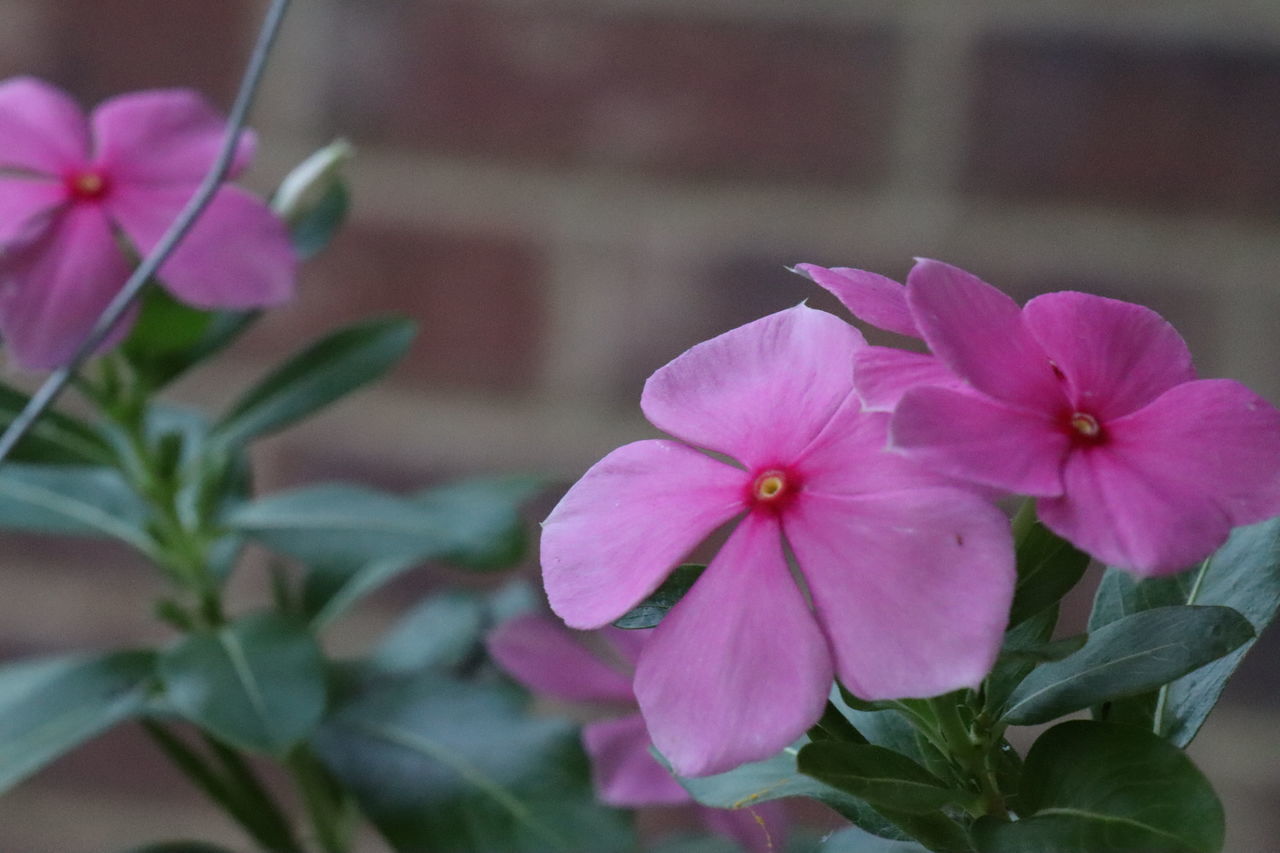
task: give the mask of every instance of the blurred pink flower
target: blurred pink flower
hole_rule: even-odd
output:
[[[1082,293],[1060,292],[1038,296],[1021,309],[1008,296],[961,269],[923,259],[912,269],[905,289],[884,290],[897,312],[905,307],[911,323],[936,356],[932,377],[910,389],[900,373],[891,433],[893,445],[921,463],[977,483],[1036,497],[1038,514],[1048,527],[1099,559],[1145,576],[1183,571],[1223,544],[1231,528],[1280,515],[1280,412],[1238,382],[1196,379],[1187,345],[1168,323],[1146,307]],[[849,277],[845,287],[860,292],[845,303],[868,300],[865,279]],[[830,287],[832,271],[805,266],[815,281]]]
[[[655,373],[646,384],[641,406],[651,422],[682,440],[647,440],[624,446],[597,463],[572,487],[545,522],[541,547],[544,581],[552,607],[571,627],[593,629],[614,621],[647,596],[692,549],[730,519],[741,519],[691,591],[666,615],[638,660],[635,689],[650,735],[661,752],[683,776],[707,775],[771,756],[794,741],[821,715],[834,674],[865,699],[925,697],[980,683],[996,656],[1007,619],[1015,572],[1007,520],[993,506],[886,451],[888,415],[863,412],[852,390],[850,360],[865,345],[855,329],[829,314],[798,305],[699,344]],[[788,546],[807,587],[808,601],[788,568]]]
[[[528,689],[558,700],[598,704],[626,711],[622,715],[591,722],[583,728],[583,742],[591,760],[596,795],[603,803],[622,808],[695,804],[691,796],[650,753],[650,740],[631,689],[631,675],[649,631],[607,628],[592,635],[576,635],[546,616],[526,615],[509,620],[491,632],[486,642],[491,655],[505,671]],[[780,803],[770,802],[739,810],[724,810],[697,806],[698,817],[714,832],[735,839],[747,850],[765,852],[780,849],[788,821]],[[597,643],[593,651],[579,640]]]
[[[195,192],[216,157],[226,125],[196,93],[183,90],[148,91],[120,96],[102,103],[88,119],[66,93],[37,79],[16,78],[0,83],[0,332],[13,360],[28,368],[52,368],[67,361],[87,336],[96,319],[130,274],[129,261],[118,243],[123,237],[139,255],[150,251]],[[245,308],[279,303],[291,295],[297,261],[285,227],[261,200],[236,187],[224,185],[186,239],[159,271],[159,280],[177,299],[201,308]],[[243,171],[252,155],[253,140],[244,136],[231,176]],[[129,323],[114,331],[117,341]]]

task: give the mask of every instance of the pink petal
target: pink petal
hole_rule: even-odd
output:
[[[1070,454],[1064,470],[1065,494],[1061,497],[1037,501],[1037,514],[1046,526],[1101,561],[1146,576],[1169,574],[1188,569],[1223,542],[1231,530],[1231,520],[1221,508],[1204,496],[1194,484],[1166,479],[1156,472],[1137,468],[1113,447],[1101,446]]]
[[[844,494],[864,494],[934,486],[953,485],[954,481],[900,454],[888,450],[888,431],[891,417],[886,413],[861,411],[857,397],[851,395],[845,404],[792,467],[798,476],[803,493]]]
[[[717,834],[735,841],[745,850],[751,853],[777,853],[786,849],[785,841],[790,823],[783,803],[779,801],[767,801],[736,809],[720,809],[698,806],[697,812],[704,825]]]
[[[92,205],[71,205],[49,220],[47,226],[29,234],[29,238],[9,245],[0,256],[0,331],[9,354],[16,363],[29,369],[50,369],[66,363],[86,339],[103,309],[121,288],[130,271],[116,243],[110,224],[100,208]],[[113,345],[127,330],[129,321],[120,323],[103,348]]]
[[[1020,405],[1057,410],[1066,404],[1064,394],[1052,370],[1049,358],[1024,327],[1018,305],[1002,292],[957,267],[923,258],[912,268],[907,281],[907,298],[916,322],[931,350],[961,377],[986,394]]]
[[[852,390],[852,356],[864,343],[856,329],[830,314],[801,305],[765,317],[697,345],[654,373],[645,385],[641,407],[653,425],[696,446],[728,454],[750,467],[773,464],[794,456],[816,436]]]
[[[918,385],[943,387],[964,391],[970,387],[935,356],[886,347],[868,346],[859,350],[854,357],[854,385],[866,409],[874,411],[892,411],[905,391]]]
[[[597,799],[612,806],[628,808],[656,805],[670,805],[688,803],[691,797],[649,751],[650,741],[643,719],[639,714],[631,714],[620,718],[596,722],[585,726],[582,733],[585,748],[591,760],[593,782]]]
[[[747,474],[673,441],[649,440],[620,447],[596,464],[570,489],[543,524],[541,555],[544,583],[552,609],[573,628],[597,628],[616,620],[652,592],[687,554],[718,527],[743,510]]]
[[[1104,444],[1072,454],[1065,471],[1066,493],[1061,499],[1040,502],[1039,512],[1046,525],[1099,559],[1144,575],[1164,574],[1192,567],[1224,542],[1231,527],[1280,515],[1280,412],[1239,383],[1227,380],[1201,380],[1178,385],[1135,413],[1107,424]]]
[[[167,289],[182,301],[200,308],[250,308],[277,304],[291,297],[298,263],[286,227],[260,199],[234,186],[223,186],[187,236],[162,267],[158,276]],[[120,190],[112,193],[107,204],[110,212],[142,254],[151,252],[193,194],[185,189],[153,190]]]
[[[832,680],[832,666],[827,644],[788,569],[775,517],[757,513],[745,518],[699,580],[659,624],[638,665],[634,689],[654,743],[679,775],[698,776],[726,771],[742,763],[767,758],[795,740],[821,715]]]
[[[485,642],[489,652],[502,669],[530,690],[567,701],[630,703],[634,701],[630,678],[618,669],[610,666],[586,647],[567,629],[549,617],[537,615],[525,615],[508,620],[489,634]]]
[[[1008,520],[997,508],[973,495],[953,489],[923,489],[876,496],[834,497],[805,494],[784,516],[784,528],[832,647],[839,677],[856,695],[869,700],[933,696],[964,687],[976,687],[988,673],[1001,646],[1015,580],[1014,560]]]
[[[1063,374],[1075,407],[1106,421],[1133,412],[1173,387],[1196,378],[1189,349],[1173,327],[1156,313],[1143,306],[1083,293],[1059,292],[1035,297],[1024,307],[1023,316],[1026,327]]]
[[[190,195],[212,167],[226,131],[226,121],[202,96],[191,90],[173,89],[146,91],[117,96],[100,104],[91,117],[96,146],[95,163],[110,175],[114,184],[127,185],[130,189],[175,185]],[[256,141],[251,133],[243,133],[229,178],[233,178],[245,169],[253,156]]]
[[[88,124],[78,104],[62,90],[32,77],[17,77],[0,83],[0,167],[27,170],[61,178],[64,173],[85,166],[89,156],[89,133]]]
[[[921,337],[907,304],[905,288],[900,283],[879,274],[851,268],[827,268],[811,264],[797,264],[794,268],[836,296],[855,317],[878,328],[916,338]]]
[[[40,223],[33,223],[33,219],[43,214],[47,214],[66,201],[66,191],[61,183],[37,179],[13,178],[0,177],[0,244],[9,242],[20,236],[25,228]]]
[[[891,445],[919,463],[955,477],[1015,493],[1039,496],[1054,496],[1062,493],[1061,468],[1072,439],[1052,418],[1033,411],[1017,408],[985,396],[932,387],[917,387],[905,393],[891,420]]]

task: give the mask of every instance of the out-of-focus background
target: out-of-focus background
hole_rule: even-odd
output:
[[[297,300],[267,319],[231,353],[177,387],[179,399],[217,406],[276,359],[327,327],[375,312],[404,311],[423,325],[416,348],[391,380],[259,448],[264,489],[347,476],[399,488],[470,472],[530,470],[569,480],[615,445],[649,434],[636,405],[643,378],[694,342],[803,299],[836,310],[834,302],[783,267],[799,261],[865,267],[902,278],[916,255],[953,261],[1023,299],[1044,289],[1079,289],[1145,303],[1164,313],[1189,339],[1203,375],[1236,377],[1280,403],[1280,4],[1247,0],[407,0],[301,0],[295,4],[254,118],[262,150],[249,182],[264,192],[310,150],[340,134],[355,142],[353,222],[330,250],[306,268]],[[226,108],[265,3],[260,0],[0,0],[0,75],[35,73],[68,88],[88,105],[118,92],[157,86],[195,86]],[[65,760],[0,800],[0,850],[22,853],[89,853],[169,835],[239,838],[126,729]],[[121,548],[5,535],[0,541],[0,656],[162,640],[146,609],[157,581]],[[1267,853],[1280,837],[1280,640],[1261,642],[1192,752],[1227,802],[1230,853]],[[354,650],[411,592],[441,580],[430,570],[362,611],[333,642]],[[250,565],[241,596],[255,595]]]

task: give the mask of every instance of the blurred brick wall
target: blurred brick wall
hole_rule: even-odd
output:
[[[372,312],[405,311],[422,322],[422,337],[393,380],[259,449],[266,487],[353,475],[398,487],[460,473],[524,469],[570,478],[612,447],[647,433],[635,404],[643,377],[695,341],[802,299],[835,306],[783,266],[802,260],[905,274],[914,255],[952,260],[1023,298],[1043,289],[1076,288],[1148,303],[1167,315],[1191,342],[1203,374],[1236,376],[1280,402],[1280,288],[1280,4],[1258,2],[915,0],[304,0],[295,4],[254,120],[264,145],[251,181],[265,191],[306,152],[340,134],[356,142],[354,221],[328,254],[307,267],[298,301],[274,314],[223,360],[180,385],[180,398],[216,406],[275,359],[325,328]],[[257,0],[0,0],[0,73],[37,73],[68,87],[88,103],[123,89],[194,85],[227,106],[263,3]],[[0,849],[41,853],[107,850],[166,833],[237,838],[127,731],[113,735],[0,800]],[[91,569],[76,546],[5,536],[0,572],[0,649],[4,654],[157,640],[145,609],[155,581],[123,551],[95,548]],[[1260,648],[1195,754],[1229,803],[1232,853],[1261,853],[1279,837],[1280,749],[1273,735],[1280,681],[1275,637]],[[351,648],[395,610],[393,598],[367,610],[337,642]]]

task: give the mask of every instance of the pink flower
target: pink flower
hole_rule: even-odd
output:
[[[934,386],[953,376],[964,380],[961,386],[900,388],[891,431],[894,446],[922,463],[978,483],[1037,497],[1037,513],[1048,527],[1101,560],[1146,576],[1173,573],[1195,564],[1223,543],[1232,527],[1280,515],[1280,412],[1236,381],[1196,379],[1185,341],[1158,315],[1142,306],[1075,292],[1042,294],[1021,309],[1004,294],[961,269],[924,259],[912,269],[905,289],[887,298],[906,306],[912,323],[937,357]],[[822,284],[819,268],[805,268]]]
[[[649,752],[650,740],[631,689],[631,674],[650,631],[625,631],[610,627],[593,635],[575,635],[549,618],[531,615],[513,618],[492,631],[486,642],[491,655],[512,677],[531,690],[563,701],[593,703],[627,710],[626,714],[590,723],[583,728],[583,742],[592,764],[593,780],[598,800],[622,808],[693,804],[692,797]],[[771,802],[736,811],[698,807],[698,817],[714,832],[737,840],[746,850],[763,852],[781,848],[780,842],[786,828],[787,818],[780,804]],[[583,644],[595,642],[594,651]]]
[[[88,334],[100,313],[129,277],[130,263],[116,241],[121,235],[138,255],[151,250],[187,203],[213,163],[224,132],[223,120],[195,93],[179,90],[141,92],[117,97],[102,103],[88,119],[66,93],[33,78],[15,78],[0,84],[0,329],[12,358],[27,368],[50,368],[66,362]],[[259,199],[236,187],[224,186],[186,239],[159,271],[160,282],[178,299],[201,308],[244,308],[279,303],[290,296],[297,262],[284,226]],[[242,172],[251,157],[253,141],[243,139],[232,174]]]
[[[834,674],[864,699],[924,697],[980,683],[995,658],[1005,626],[1014,577],[1009,528],[1002,514],[973,494],[938,485],[940,479],[885,450],[888,416],[861,411],[847,365],[864,343],[855,329],[829,314],[798,305],[698,345],[651,376],[641,406],[651,422],[682,440],[647,440],[624,446],[597,463],[574,485],[544,523],[541,558],[550,605],[571,627],[591,629],[611,623],[645,598],[688,553],[727,521],[739,519],[724,545],[686,596],[666,615],[639,659],[634,689],[654,743],[682,776],[704,775],[770,756],[795,740],[821,715]],[[788,547],[807,586],[808,599],[788,569]]]

